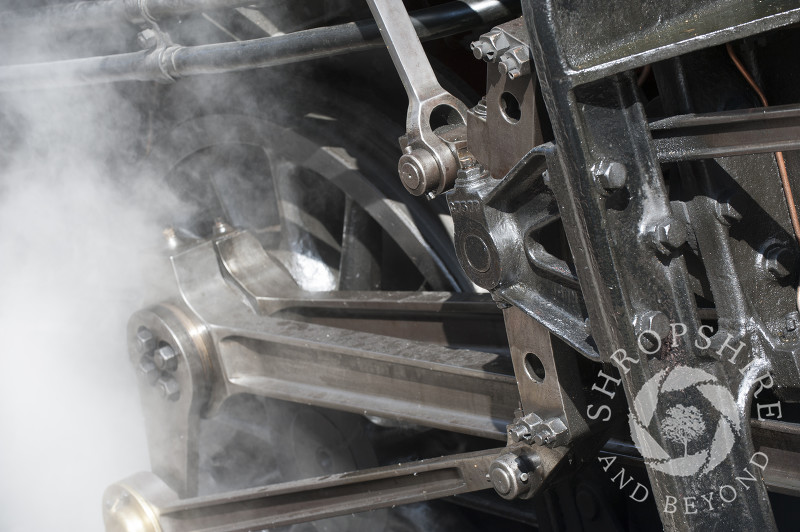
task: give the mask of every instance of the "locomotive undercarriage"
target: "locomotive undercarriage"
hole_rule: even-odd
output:
[[[254,218],[200,200],[198,214],[175,220],[166,235],[175,292],[131,317],[127,339],[147,418],[152,473],[141,473],[108,488],[103,505],[108,530],[257,530],[315,521],[312,530],[384,530],[395,526],[392,511],[323,519],[443,498],[476,512],[547,530],[651,528],[658,517],[665,529],[782,529],[796,517],[786,499],[800,495],[800,433],[792,404],[800,390],[797,235],[792,220],[800,134],[800,92],[780,67],[796,59],[800,9],[790,1],[757,6],[740,2],[630,3],[522,2],[522,17],[513,2],[454,2],[407,13],[400,2],[368,1],[377,22],[335,25],[221,44],[176,45],[165,18],[206,10],[217,25],[270,27],[272,3],[152,1],[68,4],[8,16],[9,25],[46,23],[66,30],[122,18],[139,27],[142,52],[58,62],[0,67],[0,91],[131,80],[173,82],[180,77],[286,64],[379,47],[382,35],[411,102],[399,155],[332,139],[267,119],[217,113],[177,123],[145,163],[176,179],[175,168],[217,144],[255,147],[267,156],[237,167],[243,174],[267,164],[266,189],[256,203],[271,214]],[[475,68],[487,68],[485,97],[470,108],[438,83],[426,53],[419,40],[468,34]],[[366,119],[361,135],[386,136],[382,123]],[[400,158],[399,177],[378,177],[391,157]],[[190,180],[181,185],[187,193],[202,186]],[[339,21],[346,9],[322,20]]]

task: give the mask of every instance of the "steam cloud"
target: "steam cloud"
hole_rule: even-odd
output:
[[[39,530],[102,530],[101,496],[105,486],[134,472],[149,469],[142,417],[133,369],[128,362],[125,327],[129,315],[144,305],[161,241],[161,229],[150,212],[135,201],[140,176],[120,174],[131,140],[138,137],[144,119],[112,86],[88,89],[4,95],[0,98],[0,274],[0,328],[3,383],[0,387],[0,530],[8,532]]]

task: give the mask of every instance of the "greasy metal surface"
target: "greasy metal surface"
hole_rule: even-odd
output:
[[[169,82],[183,76],[218,73],[252,69],[303,61],[374,48],[379,48],[384,45],[375,21],[368,20],[295,32],[289,34],[245,41],[185,47],[180,46],[101,57],[96,57],[56,62],[0,67],[0,91],[90,84],[129,80]],[[454,34],[476,25],[502,22],[518,13],[518,3],[510,0],[464,0],[426,9],[411,14],[418,35],[423,39],[432,39]]]
[[[490,463],[503,449],[483,451],[303,480],[216,495],[179,500],[166,486],[146,474],[141,474],[122,481],[107,490],[104,499],[106,530],[110,532],[138,530],[149,532],[244,532],[287,525],[395,505],[428,500],[491,488],[487,475]],[[133,507],[128,499],[135,499],[139,506]]]
[[[560,418],[566,426],[566,433],[558,441],[563,444],[588,433],[588,426],[583,416],[585,409],[582,385],[575,376],[579,374],[575,358],[577,353],[558,345],[554,345],[553,339],[546,328],[520,309],[512,306],[504,310],[504,314],[523,414],[535,414],[545,421],[552,418]]]
[[[511,419],[517,403],[516,385],[508,358],[495,354],[453,349],[386,337],[258,316],[241,303],[240,297],[223,278],[213,243],[204,243],[175,256],[173,262],[183,298],[210,332],[225,382],[214,384],[212,410],[233,393],[248,393],[374,415],[498,439],[504,438],[505,426]],[[238,238],[235,233],[222,239]]]
[[[577,3],[567,0],[547,0],[539,3],[537,11],[540,27],[547,25],[556,39],[552,41],[563,64],[562,69],[570,74],[571,83],[580,84],[698,49],[708,47],[800,21],[800,11],[795,0],[778,0],[767,2],[745,2],[737,0],[717,1],[713,0],[695,1],[678,0],[631,2],[624,0],[595,0]]]
[[[430,192],[437,194],[450,187],[460,166],[457,145],[464,142],[467,112],[466,105],[440,86],[403,3],[390,0],[367,0],[409,98],[405,137],[400,138],[404,154],[398,166],[402,183],[412,194],[421,195]],[[446,123],[437,125],[433,123],[435,114],[446,116]],[[450,126],[446,134],[442,133],[444,126]]]
[[[800,109],[796,106],[781,106],[779,107],[761,108],[701,114],[680,115],[649,123],[659,161],[669,162],[721,157],[757,153],[767,153],[800,149]]]
[[[531,34],[536,66],[553,126],[556,148],[548,159],[549,182],[558,203],[588,311],[593,337],[603,358],[616,363],[630,405],[643,387],[654,375],[681,367],[708,370],[737,400],[736,424],[744,429],[725,461],[703,476],[678,476],[659,471],[652,461],[646,463],[654,495],[665,529],[693,529],[725,523],[732,513],[719,507],[699,514],[667,512],[667,497],[703,494],[732,479],[747,466],[754,452],[748,429],[749,397],[758,378],[764,378],[770,363],[757,343],[748,361],[719,361],[704,352],[694,341],[700,323],[691,279],[685,261],[687,231],[685,207],[669,198],[642,106],[638,101],[635,83],[631,75],[621,75],[582,85],[587,81],[615,71],[619,65],[581,59],[581,65],[574,64],[580,52],[574,45],[576,36],[584,32],[564,32],[564,16],[605,32],[589,5],[554,4],[561,10],[553,12],[554,2],[526,2],[523,7]],[[771,530],[775,528],[763,482],[758,482],[737,498],[736,527]],[[686,339],[675,337],[649,357],[638,348],[637,335],[654,316],[661,316],[664,324],[683,323],[689,334]],[[720,321],[715,346],[722,346],[728,333],[737,339],[744,335],[735,322]],[[654,443],[647,447],[664,446],[665,432],[658,426],[648,432]],[[603,12],[629,23],[630,10],[611,9]],[[669,50],[651,53],[678,54],[682,48],[669,41]],[[602,169],[619,165],[621,180]],[[725,18],[703,18],[710,24],[725,23]],[[730,29],[729,37],[749,30],[744,27]],[[695,40],[686,46],[708,45],[710,41]],[[632,359],[621,363],[620,348]],[[660,328],[659,336],[666,340],[670,331]],[[587,27],[590,42],[598,34]],[[684,404],[698,400],[686,394]],[[628,57],[626,65],[641,59]],[[695,407],[704,411],[702,400]],[[664,420],[664,412],[655,415]],[[573,68],[587,68],[580,73]]]
[[[322,147],[299,132],[262,118],[239,115],[209,115],[181,123],[156,145],[150,155],[151,162],[145,171],[154,175],[166,176],[182,160],[196,153],[219,144],[222,135],[227,142],[263,148],[281,169],[299,167],[315,173],[342,190],[367,212],[396,242],[428,281],[433,290],[460,290],[469,281],[458,279],[458,264],[450,264],[447,257],[435,249],[416,224],[418,215],[405,203],[389,199],[344,150],[331,147]],[[291,174],[284,176],[280,173],[282,202],[284,211],[291,209],[301,217],[295,196],[303,191],[296,189],[296,180]],[[252,236],[247,242],[239,242],[258,264],[267,267],[265,251]],[[308,255],[296,223],[289,226],[295,238],[287,241],[288,248]],[[272,295],[280,295],[281,285],[265,279]],[[258,280],[251,279],[245,293],[258,292]]]
[[[542,144],[542,136],[536,101],[536,91],[535,72],[529,71],[512,78],[500,68],[500,58],[511,48],[524,46],[524,53],[528,54],[528,35],[521,18],[493,28],[491,32],[502,32],[504,45],[491,47],[492,60],[483,55],[487,62],[487,91],[484,100],[477,106],[469,110],[467,119],[468,133],[467,143],[471,154],[497,179],[503,178],[532,147]],[[492,35],[494,42],[502,42],[498,36]]]
[[[547,146],[530,151],[501,181],[482,175],[460,177],[447,198],[454,222],[456,252],[464,270],[476,284],[493,292],[495,296],[522,309],[587,358],[598,360],[597,351],[584,324],[584,312],[575,274],[566,261],[551,254],[539,242],[540,233],[559,220],[558,206],[551,192],[544,183]]]

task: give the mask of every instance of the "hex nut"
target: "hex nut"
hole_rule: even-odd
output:
[[[157,386],[161,394],[161,396],[169,401],[176,402],[180,397],[180,387],[178,382],[174,378],[167,376],[163,376],[157,380]]]
[[[493,51],[493,49],[488,43],[484,41],[479,40],[471,43],[470,47],[472,51],[475,58],[481,60],[485,58],[488,52]]]
[[[736,222],[741,221],[743,217],[741,213],[736,210],[731,204],[729,199],[725,200],[715,202],[715,215],[719,222],[724,225],[729,226]]]
[[[459,169],[457,173],[457,178],[462,180],[469,181],[482,178],[488,176],[488,173],[481,165],[477,164],[467,168]]]
[[[800,315],[797,311],[793,311],[786,315],[785,320],[785,330],[788,332],[793,332],[797,330],[800,325]]]
[[[494,29],[481,36],[478,40],[471,43],[471,48],[476,59],[482,59],[489,62],[495,61],[506,46],[504,36],[502,30]]]
[[[221,218],[216,218],[213,228],[213,232],[214,236],[222,236],[226,234],[231,233],[233,229],[225,220]]]
[[[650,231],[650,236],[652,244],[658,252],[664,255],[668,255],[686,242],[688,235],[688,229],[685,223],[675,218],[670,217],[666,217],[653,225]]]
[[[160,372],[152,360],[149,356],[142,356],[137,369],[138,373],[142,375],[150,385],[154,385],[160,376]]]
[[[164,345],[156,350],[153,356],[153,360],[157,368],[162,371],[172,371],[176,369],[178,364],[178,355],[172,347],[168,345]]]
[[[142,326],[136,333],[136,344],[138,352],[143,355],[152,353],[155,348],[156,340],[154,336],[150,330]]]
[[[498,68],[501,74],[506,75],[512,80],[524,75],[530,74],[530,53],[527,47],[523,46],[516,46],[502,54]]]
[[[508,427],[507,431],[511,441],[515,442],[519,442],[526,441],[530,436],[530,430],[525,426],[521,424],[513,424]]]
[[[616,161],[602,160],[593,166],[592,171],[594,175],[595,179],[598,184],[605,192],[610,193],[625,186],[627,179],[627,171],[624,165]]]
[[[148,50],[156,47],[158,43],[158,38],[156,32],[150,28],[146,28],[140,32],[137,36],[137,42],[141,49]]]
[[[671,331],[669,318],[663,313],[659,311],[649,311],[637,317],[635,324],[635,331],[637,335],[649,330],[654,332],[658,335],[660,339],[664,340]]]
[[[777,280],[783,280],[789,277],[793,272],[795,268],[796,256],[794,252],[786,246],[779,244],[775,244],[768,247],[764,253],[764,265],[769,273]]]

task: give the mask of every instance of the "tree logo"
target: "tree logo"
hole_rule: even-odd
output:
[[[679,365],[669,370],[662,370],[647,381],[637,393],[629,419],[632,437],[640,452],[651,468],[675,476],[703,475],[711,471],[727,457],[733,446],[735,437],[741,430],[736,403],[730,392],[712,375],[700,369]],[[660,420],[655,414],[660,401],[687,397],[692,394],[698,394],[707,401],[719,417],[712,437],[706,421],[697,407],[678,403],[666,410],[666,416]],[[674,457],[652,437],[647,428],[654,424],[659,424],[666,439],[676,444],[683,452]],[[704,407],[703,411],[713,411]]]

